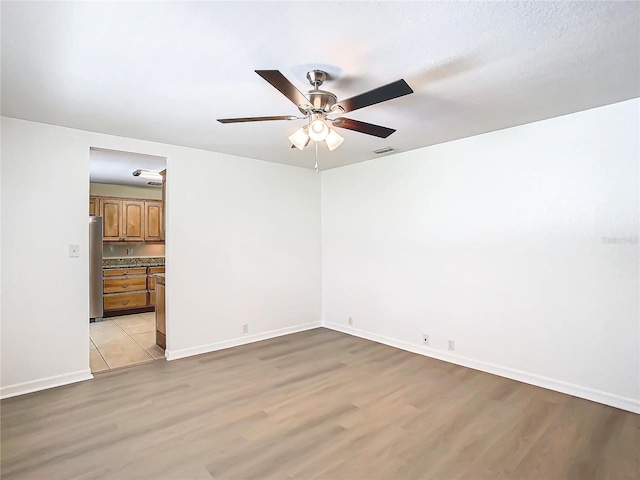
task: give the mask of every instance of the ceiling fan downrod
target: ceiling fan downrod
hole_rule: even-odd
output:
[[[323,84],[327,77],[326,72],[319,70],[312,70],[308,72],[306,76],[311,85],[314,87],[314,91],[319,89],[317,88]]]

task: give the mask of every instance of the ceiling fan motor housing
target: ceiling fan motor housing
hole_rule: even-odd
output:
[[[306,95],[310,102],[311,106],[311,110],[316,113],[328,113],[331,109],[337,102],[337,97],[332,93],[320,90],[311,90]],[[302,113],[308,113],[308,110],[305,111],[304,109],[299,107]]]
[[[327,78],[326,72],[319,70],[312,70],[307,73],[307,78],[314,89],[308,92],[306,96],[310,100],[311,109],[304,105],[298,106],[299,110],[306,115],[311,112],[316,113],[322,113],[326,114],[330,112],[331,108],[337,103],[337,98],[333,93],[320,90],[317,88],[322,85]]]

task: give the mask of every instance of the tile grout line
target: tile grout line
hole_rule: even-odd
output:
[[[111,370],[111,367],[110,367],[102,353],[93,340],[90,335],[90,340],[93,344],[95,347],[95,348],[103,360],[106,366],[107,366],[107,370]],[[103,370],[99,371],[101,372],[91,372],[92,374],[95,373],[99,373],[105,371]]]
[[[130,334],[122,327],[116,322],[116,323],[128,336],[146,352],[154,361],[157,360],[155,357]],[[140,316],[140,318],[146,322],[146,320]],[[146,323],[150,323],[152,322],[148,322]],[[142,332],[145,333],[147,332]]]

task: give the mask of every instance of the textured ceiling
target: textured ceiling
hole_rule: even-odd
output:
[[[2,2],[2,114],[6,116],[191,147],[312,168],[314,149],[292,150],[286,136],[303,124],[303,120],[220,125],[216,118],[298,114],[294,105],[255,73],[255,69],[278,69],[302,91],[310,89],[304,74],[312,68],[325,69],[332,78],[321,87],[343,99],[404,77],[416,93],[353,112],[344,116],[397,129],[387,140],[340,129],[346,142],[332,153],[320,148],[320,167],[324,169],[374,158],[373,150],[388,146],[404,151],[629,99],[640,96],[639,2],[559,2],[118,2]]]

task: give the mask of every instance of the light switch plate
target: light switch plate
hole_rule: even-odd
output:
[[[71,244],[73,245],[69,245],[69,257],[72,258],[78,258],[79,256],[79,245],[75,245]]]

